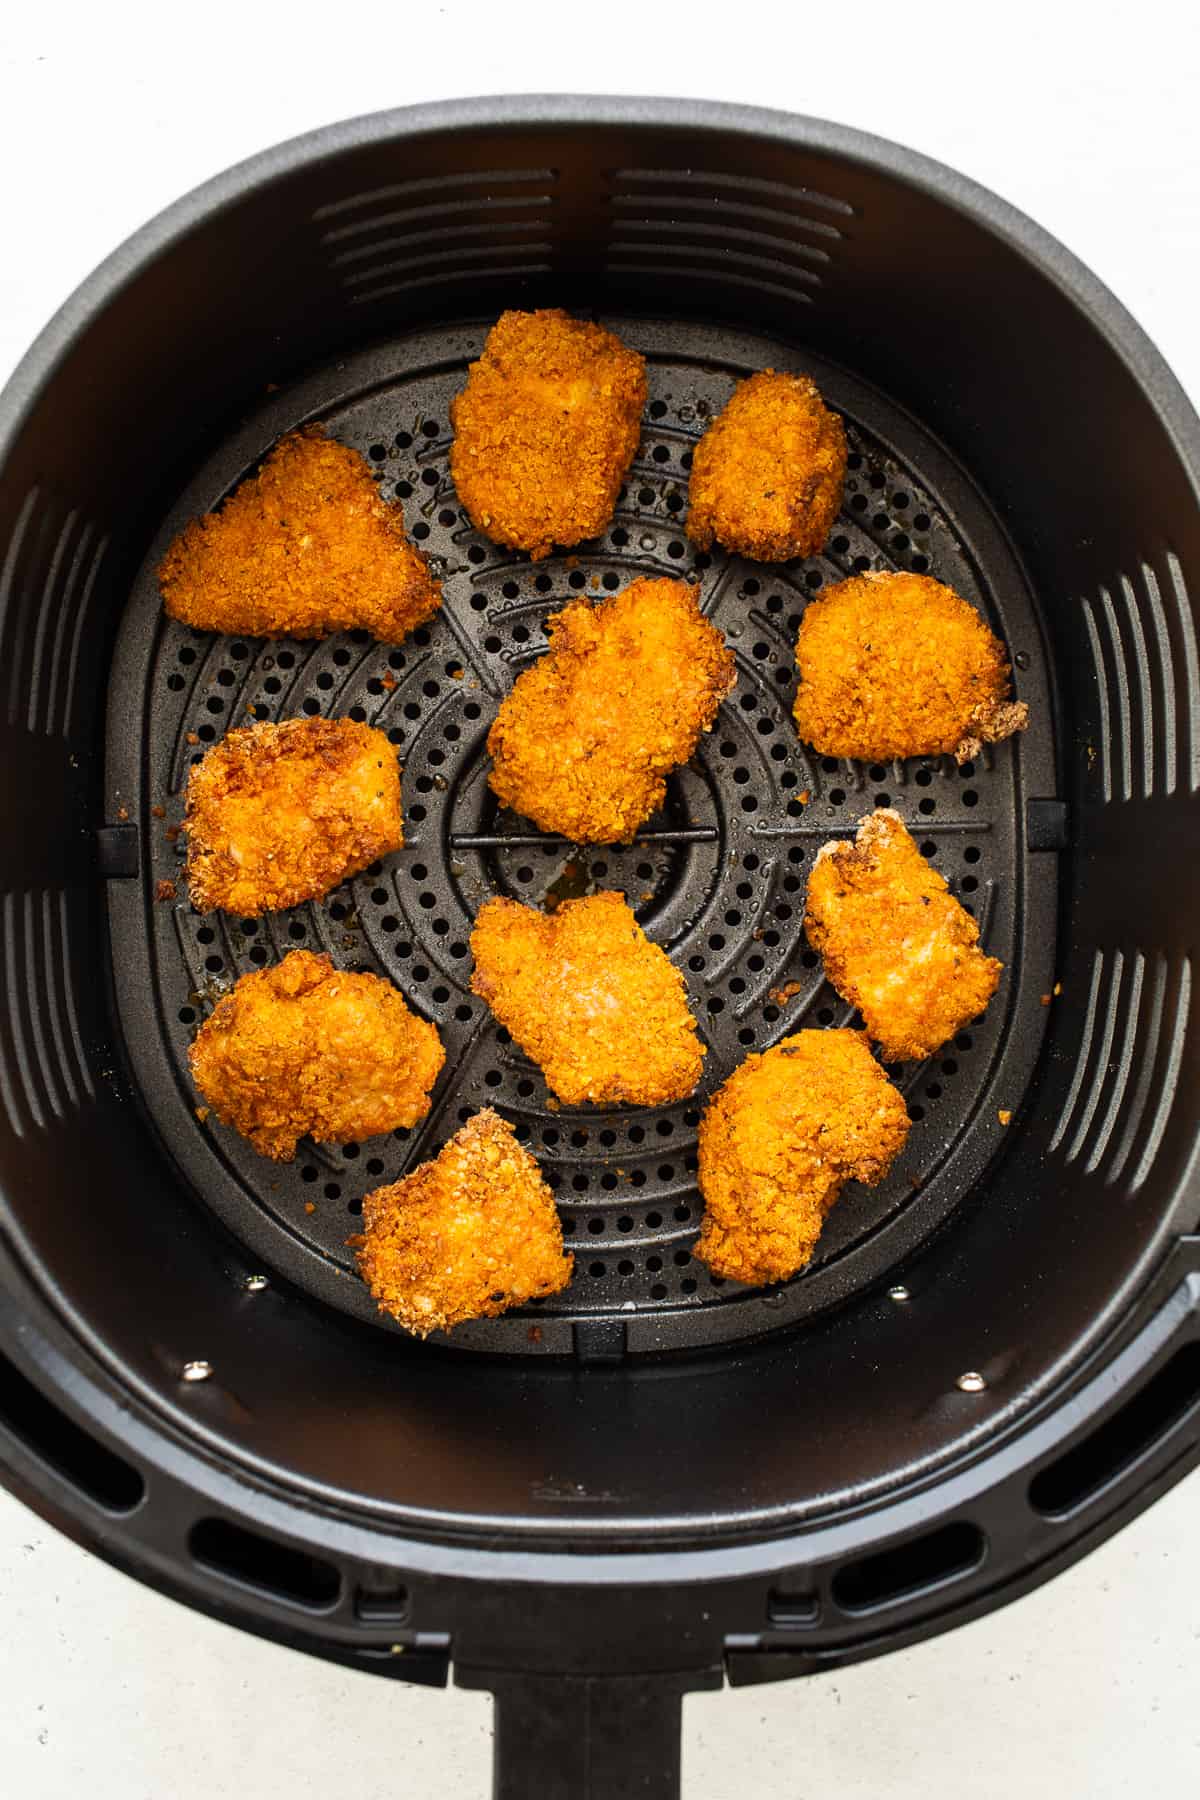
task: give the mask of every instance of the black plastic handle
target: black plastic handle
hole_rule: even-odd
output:
[[[495,1698],[493,1800],[679,1800],[681,1704],[685,1691],[720,1687],[724,1673],[718,1668],[671,1675],[540,1675],[458,1670],[460,1685],[491,1688]]]

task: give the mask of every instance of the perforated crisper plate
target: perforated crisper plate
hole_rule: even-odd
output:
[[[782,345],[695,325],[615,320],[612,326],[648,357],[651,396],[638,458],[604,538],[535,565],[473,532],[447,475],[448,407],[485,335],[484,324],[405,336],[279,392],[203,468],[166,521],[139,574],[121,630],[110,693],[108,817],[136,820],[143,851],[138,879],[110,882],[112,940],[123,1029],[145,1103],[185,1175],[261,1265],[360,1318],[381,1322],[346,1249],[365,1192],[424,1160],[476,1109],[490,1103],[513,1121],[555,1191],[577,1272],[567,1292],[444,1340],[471,1350],[597,1355],[698,1345],[760,1332],[828,1306],[885,1274],[955,1208],[1004,1139],[998,1114],[1018,1108],[1039,1046],[1053,961],[1055,856],[1026,852],[1026,798],[1054,794],[1051,721],[1041,636],[1024,578],[990,512],[961,472],[910,418],[839,370]],[[923,1065],[894,1068],[915,1122],[904,1156],[879,1189],[851,1185],[830,1216],[815,1263],[775,1290],[749,1290],[711,1275],[690,1257],[702,1210],[695,1186],[696,1128],[704,1101],[746,1055],[801,1027],[845,1024],[852,1014],[827,985],[801,930],[804,887],[815,850],[878,805],[896,806],[1007,968],[987,1015]],[[738,657],[738,684],[691,763],[670,779],[667,804],[629,847],[579,849],[498,808],[487,785],[486,735],[501,695],[544,646],[544,618],[573,595],[597,597],[647,573],[691,576]],[[221,502],[285,430],[314,419],[368,457],[445,584],[441,615],[394,649],[355,633],[316,643],[235,640],[192,631],[164,618],[153,572],[167,543],[189,518]],[[235,978],[302,944],[391,979],[442,1034],[448,1055],[429,1118],[416,1130],[337,1149],[302,1144],[292,1165],[269,1164],[212,1118],[199,1122],[185,1056],[200,1019]],[[543,1079],[469,991],[469,931],[478,906],[494,892],[540,906],[548,893],[617,888],[683,972],[709,1048],[701,1091],[678,1106],[622,1112],[550,1106]],[[806,603],[828,582],[868,567],[929,570],[978,605],[1014,654],[1016,694],[1030,703],[1029,733],[958,770],[948,758],[869,767],[814,758],[799,742],[792,722],[794,637]],[[182,790],[188,765],[236,723],[319,713],[362,718],[385,729],[402,754],[406,848],[325,899],[257,922],[192,912],[182,877]],[[694,552],[683,532],[690,447],[742,375],[765,366],[808,370],[847,423],[852,451],[844,510],[824,556],[775,567]],[[173,880],[178,899],[155,898]]]

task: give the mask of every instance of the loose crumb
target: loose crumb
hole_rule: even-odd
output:
[[[177,896],[176,884],[169,879],[161,879],[156,883],[155,894],[157,902],[167,902],[174,901]]]
[[[315,1213],[316,1209],[315,1203],[311,1201],[306,1201],[304,1204],[304,1209],[307,1215],[311,1215]]]
[[[152,816],[160,820],[166,816],[165,808],[160,805],[156,805],[151,808]]]
[[[204,1123],[209,1115],[210,1108],[204,1106],[195,1108],[195,1116],[199,1122]]]
[[[802,983],[798,981],[791,981],[769,991],[768,999],[774,1004],[782,1006],[802,990]]]
[[[1061,982],[1056,982],[1053,987],[1052,992],[1054,997],[1059,997],[1063,991]]]
[[[797,797],[800,805],[807,805],[811,799],[811,790],[805,789],[800,791]]]
[[[1007,1127],[1011,1123],[1012,1114],[1010,1110],[1000,1109],[997,1115],[1000,1125]]]
[[[121,822],[127,822],[130,816],[127,808],[123,805],[117,809],[117,819]]]

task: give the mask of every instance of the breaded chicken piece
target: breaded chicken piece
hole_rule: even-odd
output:
[[[736,680],[735,662],[718,629],[700,615],[696,590],[674,579],[642,578],[598,604],[576,601],[548,619],[549,651],[521,675],[502,704],[487,740],[493,763],[489,784],[500,800],[547,831],[558,832],[578,842],[627,842],[665,797],[665,773],[689,759]]]
[[[850,1030],[802,1030],[761,1055],[750,1055],[711,1099],[699,1126],[698,1184],[707,1206],[694,1256],[718,1274],[752,1285],[788,1279],[811,1259],[826,1216],[850,1178],[873,1186],[883,1179],[907,1139],[909,1120],[904,1099],[872,1057],[864,1033]]]
[[[466,386],[450,403],[454,434],[449,464],[457,492],[474,525],[495,542],[529,552],[534,561],[546,556],[554,545],[571,546],[602,533],[612,516],[620,489],[636,451],[647,390],[644,359],[601,326],[573,319],[561,308],[531,312],[505,311],[490,332],[479,360],[471,364]]]
[[[374,975],[339,972],[327,956],[296,949],[278,965],[244,975],[220,1001],[193,1041],[188,1058],[197,1088],[222,1122],[244,1135],[261,1155],[282,1161],[290,1160],[302,1135],[327,1144],[357,1141],[420,1121],[430,1110],[430,1092],[444,1063],[444,1052],[435,1026],[412,1015],[398,990]]]
[[[817,388],[810,378],[766,369],[742,381],[695,447],[689,485],[688,536],[703,550],[715,540],[730,550],[765,563],[816,554],[823,546],[840,509],[847,462],[846,440],[841,417],[827,409]]]
[[[805,920],[807,936],[823,958],[827,976],[842,997],[857,1006],[885,1061],[926,1058],[985,1009],[997,987],[1004,964],[978,949],[978,925],[950,892],[942,876],[926,861],[895,810],[879,809],[861,824],[854,843],[826,843],[818,853],[808,884]]]
[[[324,896],[346,878],[403,845],[399,764],[386,733],[353,720],[316,717],[255,725],[232,731],[190,770],[187,789],[188,880],[192,905],[201,912],[217,908],[251,918]]]
[[[620,893],[603,892],[564,904],[551,916],[503,898],[489,900],[478,914],[470,942],[475,964],[471,985],[520,1046],[543,1069],[548,1088],[565,1103],[662,1105],[688,1096],[699,1081],[704,1056],[682,978],[662,949],[649,942]]]
[[[799,682],[794,711],[800,737],[823,755],[880,762],[918,755],[953,754],[960,763],[978,754],[982,741],[997,742],[1027,725],[1027,705],[1010,701],[1010,671],[1003,647],[974,608],[950,588],[924,575],[874,571],[839,582],[807,606],[800,627],[796,652]]]
[[[488,1108],[475,1115],[453,1136],[436,1157],[397,1182],[368,1193],[363,1202],[363,1234],[357,1240],[359,1269],[379,1307],[420,1338],[474,1318],[494,1317],[532,1298],[562,1291],[571,1279],[574,1257],[564,1253],[562,1230],[551,1194],[532,1155],[517,1141],[512,1126]]]
[[[327,437],[320,426],[309,426],[282,437],[255,475],[244,480],[218,510],[189,523],[168,548],[158,572],[167,613],[191,627],[220,633],[310,639],[360,627],[384,642],[397,643],[438,609],[442,595],[422,556],[407,539],[401,507],[383,500],[369,464],[357,452]]]

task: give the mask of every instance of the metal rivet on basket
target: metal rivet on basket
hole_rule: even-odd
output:
[[[208,1380],[213,1374],[212,1366],[208,1361],[201,1359],[195,1359],[184,1364],[181,1375],[183,1381],[193,1383]]]
[[[897,1303],[904,1303],[909,1301],[911,1297],[910,1290],[903,1284],[895,1284],[888,1291],[888,1298]]]
[[[979,1393],[985,1390],[988,1384],[984,1376],[976,1371],[968,1371],[958,1376],[956,1384],[960,1390],[966,1393]]]
[[[245,1279],[245,1290],[251,1293],[257,1293],[266,1289],[269,1285],[268,1278],[261,1274],[252,1274]]]

